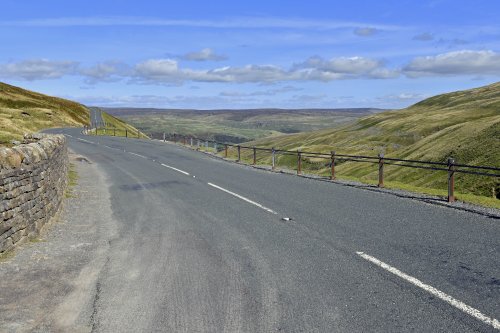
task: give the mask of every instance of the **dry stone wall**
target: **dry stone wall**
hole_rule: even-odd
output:
[[[44,225],[54,216],[61,204],[67,183],[68,157],[66,140],[63,135],[53,135],[37,134],[30,137],[26,137],[24,143],[10,148],[0,147],[0,253],[5,252],[29,237],[36,236]]]

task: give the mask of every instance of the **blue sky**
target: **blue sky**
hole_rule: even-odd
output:
[[[400,108],[439,93],[475,87],[499,81],[500,73],[500,1],[452,1],[447,0],[419,1],[236,1],[63,1],[3,0],[0,15],[0,81],[45,93],[72,99],[88,105],[178,108],[259,108],[263,107],[308,108],[365,107]]]

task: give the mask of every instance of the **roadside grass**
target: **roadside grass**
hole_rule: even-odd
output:
[[[0,263],[3,262],[5,262],[15,257],[16,253],[16,248],[13,248],[13,249],[0,253]]]
[[[385,188],[406,191],[417,194],[425,194],[440,197],[446,200],[447,194],[447,183],[446,172],[441,171],[431,176],[438,179],[433,182],[436,187],[429,187],[425,185],[421,186],[397,180],[400,176],[394,177],[394,170],[403,169],[402,167],[386,166],[384,184]],[[360,163],[350,163],[358,167],[360,171],[356,172],[350,167],[344,170],[341,165],[336,165],[336,179],[348,181],[353,181],[368,185],[378,185],[378,168],[371,163],[371,172],[366,173],[366,167],[360,167]],[[456,200],[491,208],[500,209],[500,200],[495,198],[493,192],[491,197],[464,192],[464,185],[463,178],[469,178],[470,175],[456,174],[456,187],[455,194]],[[302,163],[302,173],[326,177],[330,176],[331,170],[327,159],[316,159],[312,162],[307,158],[303,158]],[[297,168],[297,156],[291,155],[276,155],[276,170],[287,170],[290,172],[296,172]],[[263,166],[271,166],[271,152],[258,152],[257,157],[256,164]],[[252,164],[253,160],[253,150],[242,150],[241,155],[241,163]],[[233,148],[228,150],[228,154],[227,159],[233,161],[237,160],[237,150]],[[219,151],[217,155],[224,158],[224,151]],[[436,186],[440,183],[440,187]]]
[[[76,170],[76,167],[74,163],[70,163],[69,165],[67,177],[68,177],[68,182],[67,187],[65,193],[65,198],[74,198],[77,196],[75,196],[72,188],[78,184],[78,174]]]

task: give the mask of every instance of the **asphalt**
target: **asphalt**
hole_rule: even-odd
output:
[[[255,169],[219,160],[185,148],[156,141],[107,137],[84,136],[76,129],[57,130],[67,135],[71,149],[99,166],[106,176],[102,186],[109,189],[111,212],[118,229],[106,252],[106,259],[96,279],[89,325],[94,332],[275,332],[494,332],[500,315],[500,221],[490,217],[363,189]],[[379,266],[365,256],[384,263]]]
[[[105,122],[102,116],[102,110],[98,108],[90,108],[90,121],[91,127],[105,127]]]

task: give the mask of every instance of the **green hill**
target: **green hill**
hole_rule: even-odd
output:
[[[333,150],[341,154],[355,154],[375,156],[381,151],[389,157],[445,162],[448,157],[454,157],[457,163],[500,167],[500,82],[485,87],[439,95],[425,100],[405,109],[385,112],[361,118],[352,124],[338,128],[264,139],[249,143],[251,145],[292,150],[301,149],[305,151],[329,152]],[[395,187],[410,187],[425,191],[432,189],[442,190],[446,188],[446,174],[442,172],[431,172],[415,169],[386,166],[386,180],[393,183]],[[464,194],[470,194],[500,198],[500,184],[498,178],[474,176],[458,174],[456,182],[458,191]],[[368,182],[374,182],[377,176],[377,168],[373,165],[363,163],[345,162],[337,167],[340,177],[357,179]],[[293,165],[295,161],[286,156],[280,156],[277,163]],[[327,168],[319,168],[318,173],[327,173]],[[310,159],[305,162],[313,165],[316,160]]]
[[[11,140],[22,140],[23,134],[36,132],[44,129],[58,127],[79,127],[89,124],[89,110],[85,106],[75,102],[45,95],[20,88],[0,82],[0,145],[9,144]],[[137,129],[112,116],[103,113],[106,122],[112,127],[123,128],[137,132]]]

